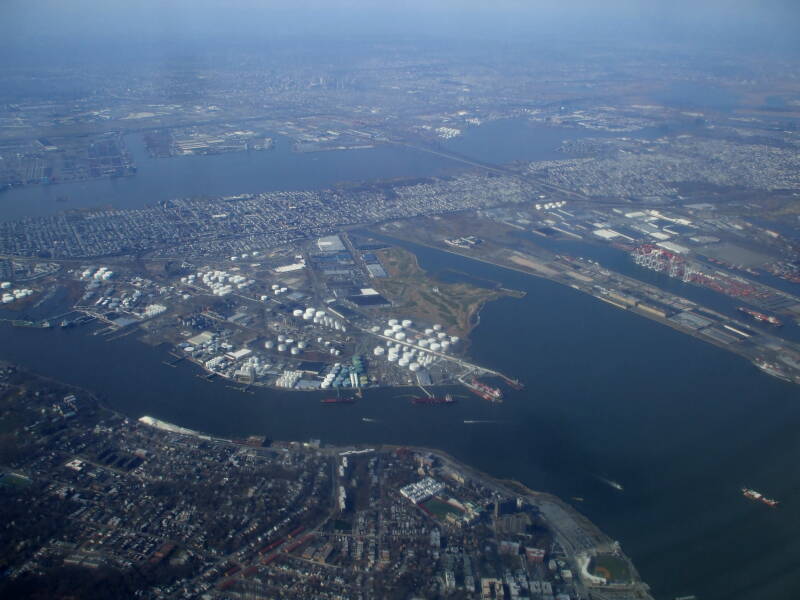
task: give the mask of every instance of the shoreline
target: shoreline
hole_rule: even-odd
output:
[[[389,235],[382,232],[377,234],[389,239],[415,244],[433,250],[443,252],[496,267],[517,272],[524,275],[546,280],[574,290],[616,307],[629,313],[639,316],[668,327],[678,332],[694,338],[746,359],[752,365],[765,374],[785,382],[800,385],[800,375],[794,377],[769,370],[769,366],[765,367],[758,364],[760,360],[739,349],[718,341],[698,331],[687,329],[674,322],[633,306],[627,306],[609,299],[596,295],[573,284],[566,283],[557,278],[533,271],[524,270],[523,268],[509,265],[439,247],[426,242],[398,235]],[[694,306],[702,309],[711,310],[693,301]],[[627,277],[617,273],[618,276]],[[612,271],[605,267],[606,271]]]

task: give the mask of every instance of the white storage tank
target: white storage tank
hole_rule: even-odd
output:
[[[390,328],[389,329],[385,329],[383,332],[383,335],[388,337],[393,335],[394,331]]]
[[[287,346],[284,344],[282,343],[277,346],[277,350],[281,352],[285,352],[287,350]]]
[[[402,325],[396,324],[392,326],[392,330],[396,332],[399,331],[400,331],[403,329]]]
[[[388,324],[390,326],[394,326],[398,324],[398,320],[396,319],[389,319]]]
[[[375,348],[373,352],[375,356],[381,356],[385,353],[385,349],[383,347],[379,346]]]
[[[290,351],[291,354],[294,355],[299,355],[300,353],[300,349],[297,347],[292,347]]]
[[[405,358],[400,358],[398,362],[398,365],[401,367],[407,367],[409,364],[409,360]]]
[[[406,338],[406,334],[404,332],[400,331],[395,334],[395,338],[398,340],[403,340]]]
[[[457,344],[460,340],[461,339],[457,336],[451,336],[450,339],[451,344]]]
[[[274,346],[274,342],[270,340],[268,340],[264,343],[264,347],[267,349],[272,349]]]
[[[445,340],[441,342],[441,348],[443,352],[447,352],[449,350],[450,346],[450,342],[446,340]]]
[[[402,326],[405,328],[409,327],[412,325],[412,321],[407,319],[402,321]]]
[[[279,343],[280,342],[285,342],[286,340],[286,336],[282,335],[278,335],[277,339]]]
[[[294,317],[300,317],[303,315],[303,311],[300,309],[295,309],[292,314],[293,314]]]
[[[447,338],[448,337],[446,333],[442,332],[438,332],[437,336],[439,340],[443,340]]]
[[[430,345],[430,349],[435,352],[441,350],[441,344],[437,343],[439,342],[435,342]]]
[[[434,332],[434,330],[430,328],[426,328],[423,333],[427,336],[429,336],[433,334]]]
[[[420,341],[419,339],[418,345],[423,348],[425,348],[429,347],[430,342],[426,339],[421,339]]]
[[[438,332],[442,330],[442,325],[438,324],[434,324],[433,326],[433,330]]]
[[[414,372],[418,371],[420,369],[420,365],[416,362],[413,362],[409,364],[409,369]]]

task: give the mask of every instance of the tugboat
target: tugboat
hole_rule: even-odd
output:
[[[449,393],[444,396],[416,396],[411,399],[411,403],[415,405],[451,405],[456,403],[458,401]]]

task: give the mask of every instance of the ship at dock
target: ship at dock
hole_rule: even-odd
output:
[[[411,403],[415,405],[451,405],[456,403],[458,401],[449,393],[444,396],[416,396],[411,398]]]
[[[762,322],[770,324],[779,327],[783,325],[782,321],[773,315],[769,315],[741,306],[736,308],[737,310],[747,315],[758,322]]]
[[[324,405],[350,404],[352,404],[356,402],[355,398],[343,397],[328,397],[320,400],[320,403]]]
[[[743,487],[741,490],[743,496],[747,498],[752,500],[761,502],[771,507],[776,507],[779,503],[779,501],[765,497],[759,492],[755,490],[748,488]]]
[[[499,388],[495,388],[477,380],[475,377],[470,380],[461,382],[471,391],[483,399],[493,403],[499,403],[503,401],[503,393]]]

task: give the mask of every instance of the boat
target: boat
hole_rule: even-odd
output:
[[[337,395],[334,397],[327,397],[320,400],[320,403],[324,405],[348,404],[352,404],[356,402],[355,398],[351,397],[342,397],[337,387]]]
[[[754,362],[755,366],[767,374],[788,382],[793,382],[792,378],[784,372],[782,368],[776,363],[767,361],[763,359],[756,359]]]
[[[468,389],[477,395],[486,400],[493,403],[498,403],[503,401],[503,394],[501,390],[490,386],[477,380],[476,378],[472,378],[469,382],[462,382]]]
[[[440,405],[438,404],[449,405],[454,404],[458,401],[449,393],[444,396],[416,396],[411,398],[411,403],[415,405]]]
[[[782,326],[783,324],[781,320],[774,316],[765,314],[742,306],[736,308],[737,310],[749,316],[755,320],[760,322],[764,322],[776,326]]]
[[[779,503],[779,501],[766,497],[759,492],[755,490],[748,488],[743,487],[741,490],[743,496],[747,498],[752,500],[761,502],[771,507],[776,507]]]
[[[320,403],[325,405],[342,404],[352,404],[356,402],[355,399],[351,398],[332,397],[328,397],[321,400],[320,399]]]

